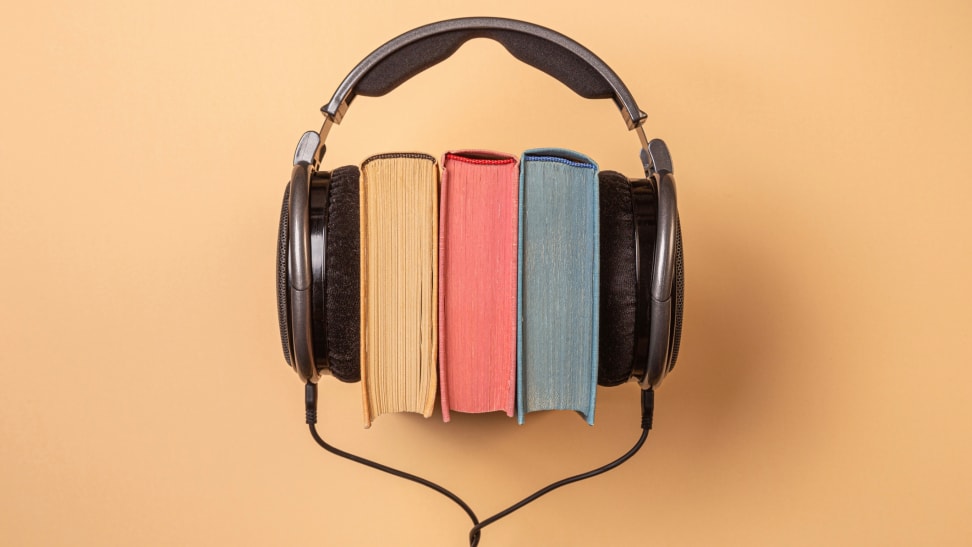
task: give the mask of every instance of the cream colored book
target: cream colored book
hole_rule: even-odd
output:
[[[372,156],[362,164],[360,194],[361,260],[361,370],[365,428],[378,416],[394,412],[415,412],[429,418],[434,410],[437,381],[437,355],[438,199],[439,171],[434,157],[423,154],[401,153]]]

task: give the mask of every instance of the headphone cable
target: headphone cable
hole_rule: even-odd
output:
[[[327,451],[335,455],[375,469],[425,486],[443,495],[458,505],[470,518],[473,525],[469,533],[469,547],[478,547],[482,529],[541,497],[563,486],[594,477],[616,468],[636,454],[644,444],[652,427],[654,404],[654,393],[651,388],[642,390],[641,395],[642,418],[641,422],[642,432],[634,446],[622,456],[611,462],[598,468],[557,481],[537,491],[516,503],[480,522],[474,511],[458,496],[447,489],[429,480],[367,459],[341,450],[327,443],[319,434],[316,427],[317,419],[317,384],[308,382],[305,387],[305,409],[306,419],[311,435],[318,444]]]
[[[474,526],[479,524],[478,518],[472,509],[458,496],[447,489],[433,482],[423,478],[341,450],[327,443],[319,434],[316,428],[317,416],[317,384],[308,382],[305,387],[305,404],[306,422],[309,426],[310,432],[315,441],[324,449],[335,455],[378,470],[425,486],[441,494],[456,503],[470,518]]]

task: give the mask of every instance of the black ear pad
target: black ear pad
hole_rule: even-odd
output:
[[[279,327],[283,352],[287,364],[293,366],[292,344],[290,336],[290,317],[289,292],[287,270],[289,238],[289,198],[290,188],[289,183],[285,190],[280,216],[278,235],[277,260],[277,298]]]
[[[637,309],[635,315],[635,342],[633,376],[640,379],[646,375],[649,356],[651,333],[651,292],[652,274],[655,263],[655,250],[658,231],[658,201],[656,184],[650,179],[633,179],[629,181],[631,193],[635,230],[637,234],[637,258],[635,262],[638,274],[637,291]]]
[[[329,368],[334,377],[346,382],[360,381],[360,255],[359,184],[360,172],[357,166],[345,166],[334,170],[331,174],[326,237],[326,301],[324,305],[326,317],[326,337]]]
[[[600,318],[598,384],[604,386],[612,386],[624,383],[631,377],[634,360],[637,299],[636,254],[635,229],[631,187],[627,178],[619,173],[611,171],[599,172],[600,209]]]

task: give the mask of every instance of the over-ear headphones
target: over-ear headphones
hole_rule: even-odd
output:
[[[659,139],[648,141],[642,127],[646,114],[640,110],[625,85],[607,64],[575,41],[550,29],[520,21],[498,18],[465,18],[438,22],[411,30],[376,49],[351,71],[322,110],[326,118],[320,131],[304,133],[298,144],[281,211],[278,251],[277,293],[280,330],[285,359],[305,382],[316,383],[322,374],[330,374],[346,383],[360,380],[358,184],[360,173],[356,166],[341,167],[329,172],[318,170],[325,151],[325,139],[332,126],[341,122],[355,96],[382,96],[415,75],[451,56],[464,42],[477,37],[495,39],[520,60],[546,72],[585,98],[611,98],[618,105],[629,129],[638,132],[646,178],[632,180],[610,171],[600,173],[601,209],[601,319],[598,384],[611,387],[635,378],[643,388],[657,387],[676,362],[680,339],[684,283],[681,237],[672,164],[666,145]]]
[[[556,487],[608,470],[630,457],[643,443],[651,424],[653,392],[675,365],[679,350],[684,290],[682,245],[672,161],[664,141],[647,139],[642,126],[646,116],[616,73],[592,52],[566,36],[540,26],[512,19],[477,17],[442,21],[411,30],[382,45],[354,67],[322,110],[325,120],[320,130],[306,132],[299,141],[281,209],[277,262],[277,292],[280,332],[285,359],[306,384],[307,421],[318,444],[335,453],[429,486],[459,503],[476,525],[469,539],[476,545],[480,529],[506,513],[480,523],[471,510],[452,493],[427,481],[332,448],[315,431],[317,383],[322,374],[347,382],[360,381],[360,310],[359,167],[353,166],[321,171],[326,138],[333,125],[340,124],[355,96],[382,96],[415,75],[451,56],[463,43],[476,37],[498,41],[516,58],[551,75],[583,97],[593,99],[611,98],[619,108],[629,130],[637,131],[641,144],[640,157],[646,178],[631,179],[612,171],[599,172],[600,210],[600,316],[598,384],[611,387],[634,379],[642,386],[643,435],[630,453],[604,468],[554,484],[513,507],[517,508]]]

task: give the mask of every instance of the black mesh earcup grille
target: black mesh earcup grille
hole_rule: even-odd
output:
[[[293,366],[292,353],[290,345],[289,310],[289,299],[287,277],[287,270],[289,235],[289,183],[285,190],[281,209],[278,233],[277,262],[277,295],[278,317],[282,348],[287,364]]]
[[[328,360],[331,373],[340,380],[347,382],[360,381],[360,280],[359,168],[355,166],[346,166],[334,170],[331,175],[326,242],[326,312]]]
[[[683,316],[684,294],[684,269],[682,237],[679,218],[676,214],[676,233],[674,254],[675,264],[675,269],[674,286],[673,290],[675,299],[674,306],[672,337],[672,346],[671,361],[669,366],[669,370],[674,368],[679,352]]]
[[[631,376],[634,357],[636,311],[637,301],[636,291],[637,285],[635,263],[634,218],[630,185],[627,178],[617,172],[606,171],[599,173],[600,207],[600,317],[598,383],[603,386],[614,386],[626,382]]]

